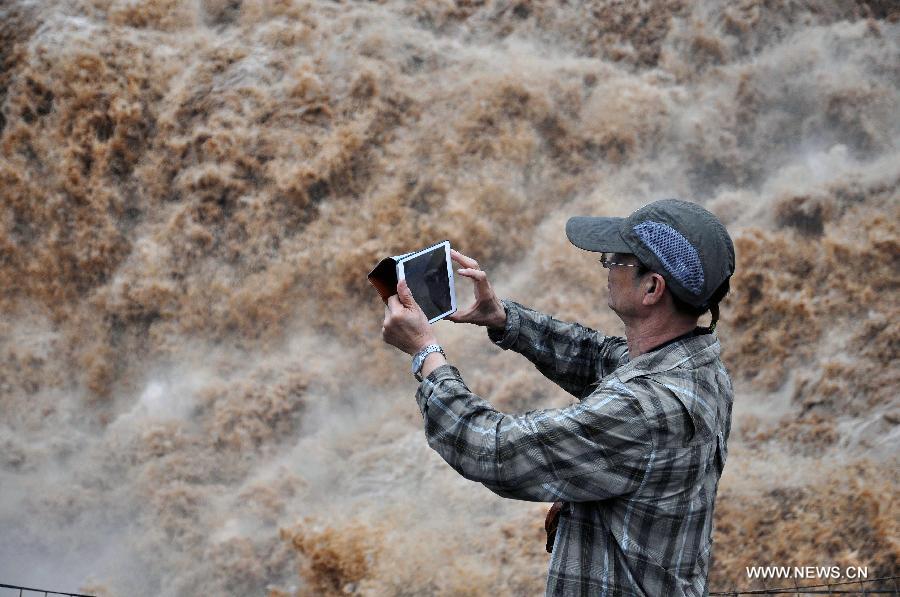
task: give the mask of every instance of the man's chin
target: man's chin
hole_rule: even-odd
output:
[[[608,308],[618,315],[619,315],[619,311],[617,309],[611,301],[608,301],[607,304]]]
[[[607,304],[609,308],[609,309],[615,313],[619,319],[623,321],[624,324],[625,319],[623,319],[623,315],[628,315],[624,313],[611,302],[609,300]]]

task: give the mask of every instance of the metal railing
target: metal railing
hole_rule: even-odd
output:
[[[65,597],[95,597],[95,596],[76,593],[57,591],[53,591],[20,586],[0,583],[0,588],[5,589],[18,590],[18,597],[27,597],[27,593],[36,593],[44,595],[44,597],[48,597],[52,595],[61,595]]]
[[[855,595],[860,596],[888,594],[900,597],[900,587],[898,583],[899,575],[880,578],[801,586],[794,581],[794,587],[780,587],[746,590],[715,591],[709,593],[710,597],[716,596],[723,597],[738,597],[748,595],[793,595],[797,596],[812,595]],[[876,583],[893,584],[893,588],[866,588],[866,586]]]

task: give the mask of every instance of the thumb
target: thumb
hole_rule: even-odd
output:
[[[397,287],[399,300],[403,306],[408,308],[412,308],[415,306],[415,302],[411,292],[405,280],[400,280]]]

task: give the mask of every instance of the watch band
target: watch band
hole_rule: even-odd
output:
[[[421,370],[428,355],[432,353],[439,352],[446,356],[441,346],[436,344],[431,344],[422,349],[413,357],[412,364],[412,373],[418,382],[422,382]]]

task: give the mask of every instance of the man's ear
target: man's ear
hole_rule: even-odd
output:
[[[642,298],[642,303],[648,306],[653,305],[661,301],[666,287],[665,280],[662,276],[654,272],[650,275],[649,280],[646,286],[646,290]]]

